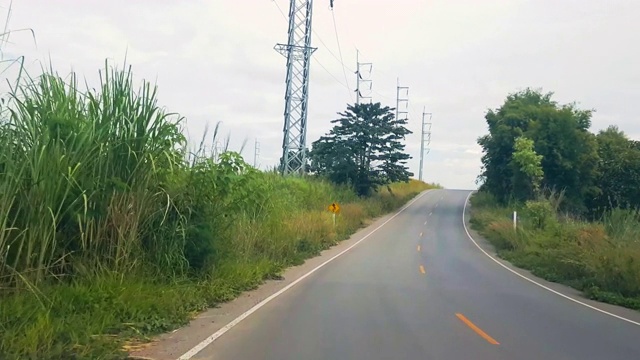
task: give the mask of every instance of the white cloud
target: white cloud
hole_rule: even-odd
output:
[[[597,108],[593,122],[594,130],[616,123],[632,137],[640,134],[633,105],[640,99],[640,70],[637,65],[640,25],[635,20],[640,12],[640,2],[633,0],[566,0],[561,2],[549,0],[405,0],[398,2],[364,0],[335,1],[335,14],[348,78],[334,55],[339,56],[328,0],[315,0],[313,45],[318,47],[311,68],[308,139],[310,143],[332,127],[330,123],[352,98],[353,94],[335,79],[354,90],[355,47],[361,49],[361,60],[373,62],[374,99],[395,107],[395,87],[398,76],[402,84],[410,87],[410,127],[414,132],[407,140],[411,170],[418,174],[421,108],[433,113],[431,153],[425,158],[425,178],[453,188],[472,188],[480,167],[480,150],[475,140],[486,132],[485,109],[498,107],[508,93],[529,86],[555,92],[559,102],[578,101],[584,108]],[[253,160],[253,139],[260,138],[262,165],[274,165],[280,156],[285,68],[285,60],[272,46],[286,41],[287,23],[274,4],[288,12],[287,0],[237,1],[171,0],[62,0],[50,1],[24,0],[14,3],[9,29],[32,28],[37,35],[37,49],[28,32],[16,33],[4,50],[5,56],[25,55],[33,72],[50,56],[56,69],[63,74],[72,68],[94,84],[106,57],[121,64],[125,54],[137,77],[158,83],[160,103],[186,117],[190,136],[199,141],[206,126],[222,120],[224,133],[229,132],[235,148],[248,139],[247,158]],[[16,73],[10,71],[3,74],[9,78]]]

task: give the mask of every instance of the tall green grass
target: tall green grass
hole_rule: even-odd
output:
[[[159,251],[170,253],[170,247],[179,250],[181,237],[175,226],[160,236],[156,233],[157,225],[166,221],[167,213],[172,204],[165,187],[176,169],[180,167],[183,138],[178,126],[181,118],[164,113],[156,104],[156,90],[144,83],[137,92],[133,89],[131,70],[119,72],[108,68],[101,75],[100,91],[80,91],[75,74],[65,79],[53,73],[46,73],[17,88],[11,95],[14,105],[0,130],[3,145],[0,151],[0,245],[0,278],[4,286],[17,287],[28,283],[36,285],[50,276],[67,276],[90,269],[128,271],[136,267],[141,258]],[[177,266],[176,260],[160,259],[159,265]]]
[[[616,209],[605,214],[600,222],[587,222],[556,214],[559,198],[543,199],[525,204],[513,204],[509,207],[499,206],[491,194],[480,192],[472,196],[472,226],[494,244],[499,255],[519,266],[530,270],[535,274],[549,280],[569,285],[583,291],[591,298],[640,310],[640,218],[637,211]],[[513,210],[518,210],[519,214],[518,230],[514,231],[511,218]]]
[[[117,70],[105,64],[97,89],[82,87],[75,74],[63,78],[50,69],[40,76],[28,79],[10,92],[11,103],[0,122],[0,250],[0,359],[126,358],[122,349],[126,339],[144,340],[148,336],[185,324],[194,313],[255,287],[268,278],[277,277],[281,270],[316,254],[352,234],[369,219],[396,208],[430,186],[419,181],[395,184],[369,198],[358,198],[351,189],[312,178],[284,178],[273,173],[260,172],[248,165],[237,152],[227,151],[214,155],[204,151],[205,145],[190,150],[182,133],[183,117],[165,111],[157,104],[157,89],[147,82],[135,87],[131,69]],[[335,226],[326,208],[333,200],[343,205]]]

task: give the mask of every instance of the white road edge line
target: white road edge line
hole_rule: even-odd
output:
[[[427,190],[413,199],[399,210],[395,214],[355,243],[326,261],[319,265],[291,283],[254,306],[233,320],[216,332],[208,337],[178,358],[178,360],[188,360],[208,346],[221,336],[239,323],[247,317],[265,305],[297,284],[318,270],[350,250],[362,242],[399,215],[415,202],[431,191],[432,190]]]
[[[609,312],[598,308],[575,299],[550,288],[531,279],[519,273],[508,267],[482,249],[479,245],[473,238],[467,228],[465,220],[465,214],[469,200],[474,191],[471,191],[467,197],[464,204],[462,216],[463,227],[468,237],[481,252],[499,265],[505,269],[518,276],[534,284],[559,296],[578,304],[599,312],[635,325],[640,326],[640,323],[632,320]]]

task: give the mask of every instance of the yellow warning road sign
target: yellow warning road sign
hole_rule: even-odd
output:
[[[329,211],[335,214],[340,212],[340,206],[336,203],[334,202],[328,207]]]

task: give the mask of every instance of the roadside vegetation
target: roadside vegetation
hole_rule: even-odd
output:
[[[82,89],[75,73],[64,78],[50,71],[32,79],[25,78],[8,96],[0,123],[0,315],[0,359],[121,359],[127,356],[125,351],[148,337],[186,324],[196,313],[259,285],[266,279],[275,278],[286,267],[297,264],[348,237],[373,218],[396,209],[430,186],[410,178],[406,168],[391,175],[377,169],[377,182],[365,185],[372,191],[359,195],[354,181],[333,182],[320,170],[311,175],[284,177],[274,171],[260,171],[248,165],[239,154],[228,149],[215,155],[204,152],[204,141],[196,150],[189,147],[182,133],[183,117],[164,111],[157,103],[156,88],[147,82],[135,88],[130,69],[118,70],[105,66],[98,89]],[[335,226],[327,207],[335,200],[341,207]]]
[[[632,140],[616,127],[612,126],[595,134],[589,131],[592,112],[578,109],[575,105],[560,105],[552,100],[552,95],[529,89],[509,95],[500,109],[487,112],[486,119],[490,132],[478,140],[484,151],[480,191],[472,197],[472,226],[495,245],[500,256],[543,278],[572,286],[582,291],[590,298],[640,310],[640,174],[640,142]],[[518,212],[517,231],[513,227],[513,210]]]

